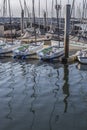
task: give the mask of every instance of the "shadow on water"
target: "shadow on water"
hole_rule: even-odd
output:
[[[64,80],[65,82],[62,89],[63,89],[63,94],[65,94],[66,95],[63,101],[64,101],[65,105],[64,113],[68,112],[67,111],[68,105],[68,101],[67,100],[70,94],[69,91],[69,82],[68,84],[69,76],[69,71],[67,63],[65,66],[64,64]]]

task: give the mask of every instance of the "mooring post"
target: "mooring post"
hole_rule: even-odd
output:
[[[70,23],[70,17],[71,19],[70,11],[71,7],[68,3],[66,6],[66,10],[65,21],[65,26],[64,39],[64,47],[65,53],[65,57],[64,58],[66,62],[67,60],[67,59],[69,56],[69,37]]]
[[[23,35],[24,29],[24,10],[22,8],[21,17],[21,32]]]

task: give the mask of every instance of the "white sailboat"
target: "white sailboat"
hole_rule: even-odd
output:
[[[45,60],[50,60],[55,58],[60,57],[63,55],[64,55],[64,46],[61,47],[60,42],[61,41],[57,41],[56,40],[56,45],[51,45],[51,46],[41,50],[42,51],[38,51],[37,54],[38,55],[40,59]],[[59,40],[59,18],[58,20],[59,16],[60,5],[58,5],[57,0],[56,1],[56,8],[55,6],[57,18],[58,34],[57,33],[58,40]],[[52,3],[53,5],[53,0]]]
[[[11,39],[11,42],[7,42],[6,40],[2,41],[4,40],[0,41],[0,57],[5,56],[12,56],[12,51],[18,47],[20,46],[21,42],[22,41],[14,40],[12,38],[12,30],[11,19],[11,12],[10,1],[8,1],[9,11],[10,20],[11,30],[11,37],[12,41]]]
[[[25,58],[28,58],[32,55],[36,54],[36,52],[42,49],[44,44],[43,40],[42,42],[37,42],[36,39],[37,38],[36,35],[36,28],[34,24],[34,32],[35,38],[35,42],[34,42],[30,44],[30,43],[26,45],[22,45],[18,48],[13,51],[13,57],[16,58],[23,58],[21,59]],[[34,0],[32,1],[33,9],[33,21],[35,25],[35,14],[34,3],[35,1]]]

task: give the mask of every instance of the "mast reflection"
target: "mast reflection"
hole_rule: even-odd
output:
[[[9,94],[8,92],[7,98],[11,98],[10,99],[8,102],[8,107],[9,111],[7,115],[6,116],[7,119],[12,120],[13,120],[12,112],[13,110],[12,103],[14,96],[13,91],[14,93],[14,90],[15,78],[13,70],[13,64],[12,63],[8,64],[10,65],[9,69],[10,67],[9,71],[10,69],[9,77],[10,75],[10,84],[8,88],[10,89]]]
[[[68,65],[66,65],[68,64],[64,65],[64,80],[65,82],[62,89],[63,89],[63,94],[65,94],[66,95],[63,101],[64,101],[65,105],[64,113],[68,112],[67,111],[68,105],[67,99],[69,96],[70,95],[69,90],[69,83],[68,82],[69,78],[69,74]]]
[[[49,121],[49,129],[52,130],[53,129],[52,122],[53,116],[55,119],[54,118],[55,122],[56,123],[59,119],[59,114],[58,116],[57,112],[55,116],[54,114],[56,107],[56,106],[58,102],[58,95],[59,89],[60,87],[58,83],[59,75],[59,70],[57,68],[57,81],[55,83],[56,88],[52,90],[54,91],[53,92],[55,100],[51,113]]]
[[[36,111],[34,105],[37,97],[36,90],[37,85],[36,78],[37,76],[35,66],[34,66],[32,70],[32,78],[31,79],[33,83],[34,83],[32,87],[33,91],[32,96],[31,94],[31,98],[34,100],[31,102],[30,112],[33,114],[32,124],[31,122],[30,129],[32,130],[34,126],[36,114]]]

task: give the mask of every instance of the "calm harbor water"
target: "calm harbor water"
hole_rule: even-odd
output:
[[[22,61],[17,60],[17,61],[10,59],[0,59],[0,130],[69,130],[87,130],[87,66],[81,66],[80,64],[76,63],[68,65],[63,65],[59,63],[49,63],[36,60]]]

